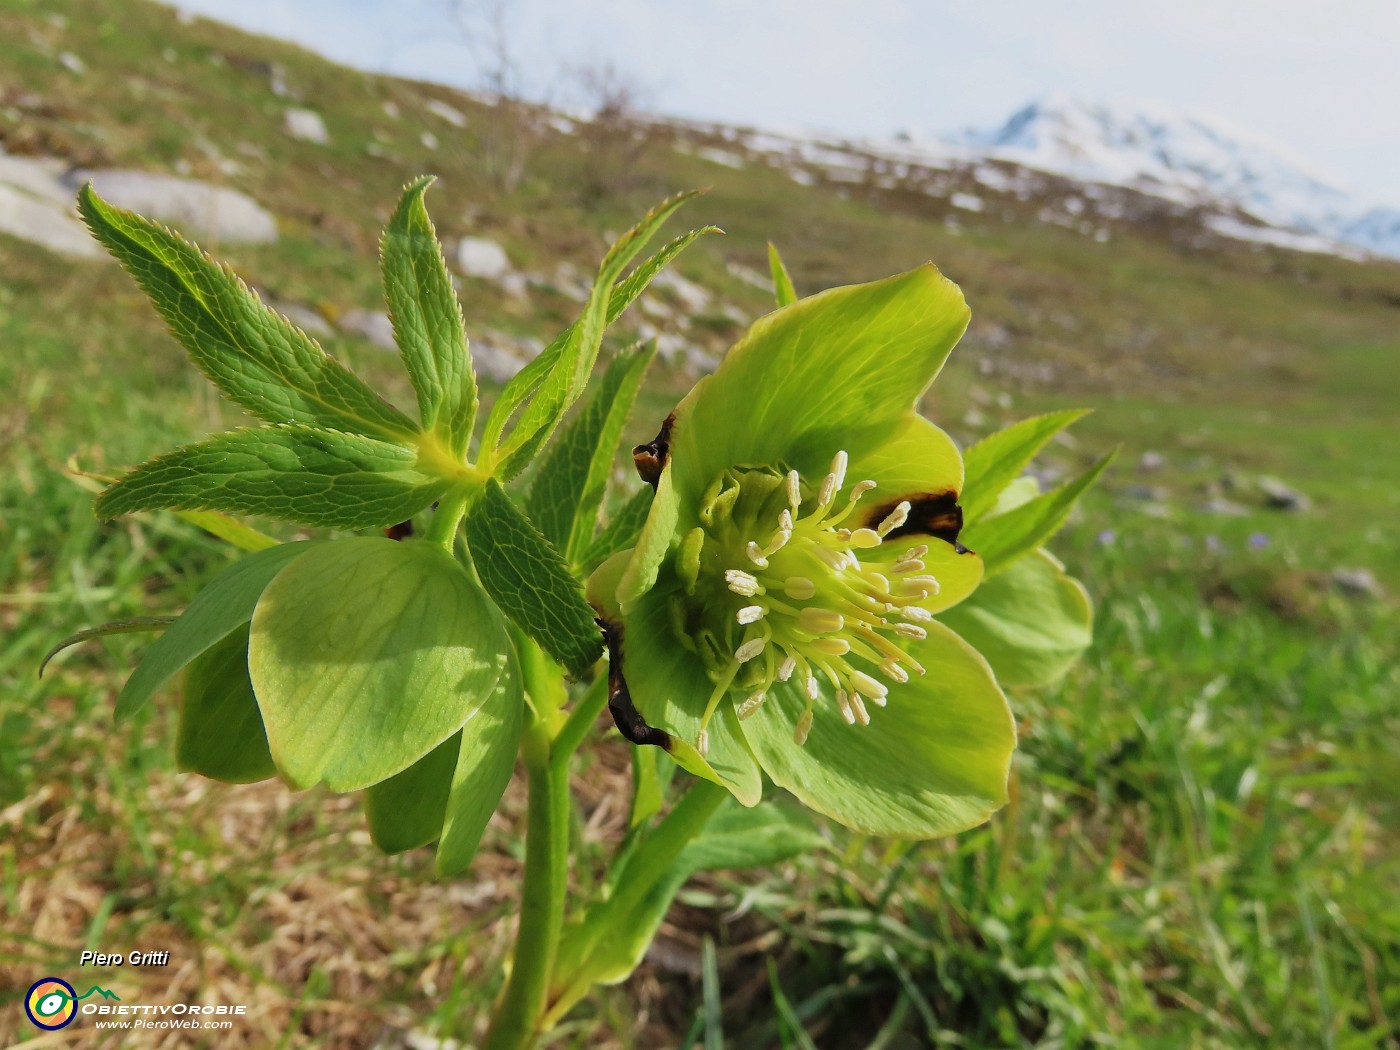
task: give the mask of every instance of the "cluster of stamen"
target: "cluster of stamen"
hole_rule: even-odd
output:
[[[869,725],[871,706],[885,707],[890,688],[925,670],[901,645],[928,637],[925,625],[932,617],[922,604],[939,590],[938,580],[925,570],[926,544],[900,548],[896,554],[881,551],[888,536],[907,522],[911,504],[900,501],[874,526],[847,527],[864,496],[876,487],[873,481],[858,481],[841,499],[848,462],[846,452],[838,452],[814,495],[794,470],[781,479],[783,507],[777,514],[751,526],[755,536],[712,535],[727,557],[716,565],[731,599],[716,603],[727,609],[728,625],[712,635],[716,644],[709,668],[715,686],[701,725],[707,725],[721,700],[732,694],[740,720],[758,714],[775,682],[794,681],[807,701],[793,734],[798,745],[805,743],[823,686],[848,725]],[[702,728],[696,745],[703,754],[707,751],[708,733]]]

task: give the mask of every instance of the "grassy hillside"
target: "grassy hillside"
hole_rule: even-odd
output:
[[[6,152],[191,175],[243,190],[277,215],[281,237],[272,245],[207,245],[278,302],[304,304],[332,323],[353,309],[380,309],[374,245],[400,185],[423,170],[442,177],[428,200],[443,238],[488,235],[534,280],[523,297],[470,277],[460,283],[470,334],[546,338],[576,311],[559,264],[587,273],[606,240],[665,193],[709,185],[687,217],[728,231],[693,248],[678,270],[714,297],[693,317],[672,289],[658,298],[695,348],[717,352],[768,304],[748,275],[764,268],[765,241],[780,243],[801,291],[883,276],[931,258],[965,289],[976,319],[925,410],[962,440],[1053,405],[1097,409],[1048,455],[1047,470],[1068,472],[1120,442],[1118,466],[1055,545],[1099,602],[1097,641],[1083,665],[1050,691],[1012,697],[1023,730],[1014,804],[985,828],[948,842],[909,846],[833,834],[833,853],[778,871],[697,883],[636,980],[589,1002],[559,1046],[674,1047],[698,1017],[702,939],[717,943],[724,1029],[733,1047],[800,1046],[784,1002],[820,1047],[913,1046],[1395,1047],[1400,1011],[1399,825],[1400,681],[1397,675],[1400,479],[1395,408],[1400,402],[1400,266],[1259,248],[1205,236],[1189,215],[1153,212],[1096,224],[1106,241],[1054,220],[1079,189],[1047,179],[1031,200],[990,194],[981,213],[951,207],[957,172],[930,195],[917,174],[803,180],[742,150],[738,167],[704,158],[734,145],[721,129],[651,125],[624,166],[608,160],[587,127],[523,135],[501,113],[447,88],[363,75],[301,50],[134,0],[0,0],[0,143]],[[127,615],[175,612],[229,556],[217,543],[160,516],[99,525],[63,462],[109,471],[238,419],[185,361],[132,284],[107,261],[73,261],[0,235],[0,916],[0,1037],[28,1037],[17,997],[46,972],[77,977],[76,949],[171,949],[170,968],[103,972],[124,1000],[172,1002],[177,993],[250,1003],[251,1020],[220,1046],[403,1046],[409,1030],[467,1039],[500,980],[521,854],[513,792],[465,881],[435,885],[426,857],[374,855],[351,800],[269,784],[232,789],[172,773],[170,705],[152,705],[131,732],[110,727],[111,700],[141,643],[122,638],[67,654],[41,683],[33,672],[48,645],[78,627]],[[600,856],[622,833],[627,751],[616,736],[598,747],[577,789],[584,817],[576,833]],[[411,404],[396,358],[356,337],[331,336],[326,347]],[[647,436],[694,372],[694,356],[657,369],[632,430]],[[283,131],[289,105],[321,113],[330,143],[299,141]],[[493,175],[504,148],[530,142],[524,180],[507,191]],[[1265,475],[1308,496],[1305,510],[1268,508]],[[1337,570],[1368,570],[1383,593],[1360,596],[1338,585]]]

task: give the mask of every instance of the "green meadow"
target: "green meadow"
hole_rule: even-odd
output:
[[[279,216],[275,245],[205,245],[262,291],[335,320],[351,309],[379,309],[375,241],[402,184],[424,170],[441,176],[427,200],[444,240],[480,233],[504,245],[519,270],[551,276],[562,261],[587,275],[606,241],[665,194],[708,185],[682,221],[723,227],[683,256],[677,269],[714,297],[686,326],[692,344],[716,354],[770,303],[745,274],[764,270],[767,240],[780,244],[800,292],[884,276],[931,258],[965,289],[975,322],[923,407],[963,443],[1034,412],[1078,405],[1096,410],[1041,457],[1045,477],[1068,476],[1117,445],[1116,463],[1051,547],[1095,596],[1095,645],[1055,687],[1012,695],[1021,733],[1012,803],[986,826],[954,839],[911,845],[829,831],[829,850],[770,871],[704,876],[687,888],[635,978],[580,1005],[554,1047],[1400,1048],[1400,614],[1400,265],[1193,239],[1184,224],[1114,225],[1107,243],[1033,219],[1039,200],[950,218],[946,202],[860,183],[800,185],[772,166],[719,166],[694,153],[708,133],[650,124],[611,193],[582,192],[592,168],[583,133],[515,131],[482,102],[441,87],[375,77],[141,0],[0,0],[0,143],[7,152],[188,174],[240,188]],[[207,1046],[402,1047],[414,1032],[471,1045],[502,982],[523,850],[523,792],[511,788],[473,869],[455,883],[434,883],[429,850],[387,858],[372,850],[355,799],[267,783],[234,788],[175,773],[173,693],[118,729],[110,711],[144,636],[120,635],[66,651],[38,678],[45,651],[75,630],[128,616],[174,614],[233,555],[223,544],[170,516],[97,523],[82,470],[103,475],[241,420],[191,366],[132,283],[108,260],[72,260],[0,234],[0,1044],[31,1037],[19,999],[39,976],[93,979],[134,1003],[203,997],[249,1004],[249,1019]],[[629,746],[614,732],[586,757],[575,791],[583,856],[601,860],[625,831]],[[578,305],[544,279],[521,297],[464,277],[467,332],[545,339],[571,320]],[[644,440],[696,375],[694,357],[657,364],[628,433]],[[413,398],[395,356],[351,335],[322,344],[408,405]],[[77,970],[81,950],[170,950],[167,968]],[[292,140],[281,127],[289,103],[323,114],[329,144]],[[529,150],[523,181],[503,189],[490,158],[512,147]],[[443,122],[431,99],[462,112],[465,128]],[[56,61],[63,51],[82,57],[81,76]],[[586,892],[602,867],[573,873]],[[272,92],[274,69],[297,97]]]

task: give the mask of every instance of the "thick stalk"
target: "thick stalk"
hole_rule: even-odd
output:
[[[426,536],[427,540],[442,546],[451,554],[456,533],[465,512],[466,506],[471,493],[467,489],[459,492],[447,494],[439,504],[429,523]]]
[[[486,1041],[484,1050],[526,1050],[538,1040],[554,958],[562,928],[567,878],[571,797],[569,791],[567,763],[551,762],[551,742],[545,728],[537,721],[528,731],[522,749],[528,773],[528,808],[525,869],[519,922],[510,977]]]

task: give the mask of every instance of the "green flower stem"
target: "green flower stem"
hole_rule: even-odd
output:
[[[578,972],[555,975],[554,986],[557,990],[552,1010],[544,1019],[543,1030],[548,1031],[581,996],[591,982],[588,973],[588,958],[593,949],[609,932],[628,922],[652,888],[674,869],[683,849],[702,832],[712,815],[729,794],[723,787],[699,778],[654,830],[644,838],[627,860],[616,882],[617,888],[611,897],[592,906],[584,917],[581,931],[582,948],[575,957],[579,960]]]
[[[426,538],[447,550],[449,554],[453,553],[453,545],[458,528],[464,516],[471,491],[466,489],[447,493],[440,502],[430,521]]]
[[[552,759],[558,767],[565,767],[596,722],[608,699],[608,683],[606,674],[600,674],[590,686],[571,712],[566,722],[555,737],[552,747]]]
[[[521,748],[528,772],[528,808],[525,869],[518,930],[509,980],[486,1040],[485,1050],[529,1050],[544,1032],[542,1021],[554,958],[562,929],[567,882],[571,807],[567,763],[552,760],[552,743],[544,723],[536,719],[528,729]]]

